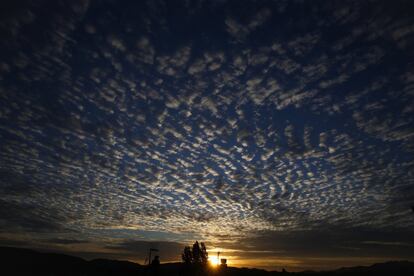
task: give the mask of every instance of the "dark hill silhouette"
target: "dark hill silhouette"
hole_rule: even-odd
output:
[[[394,261],[392,262],[380,263],[369,266],[363,266],[355,267],[343,268],[333,271],[333,275],[414,275],[414,263],[406,261]]]
[[[67,255],[54,253],[41,253],[33,250],[7,247],[0,247],[0,256],[1,262],[0,275],[60,275],[64,276],[69,275],[73,276],[78,275],[144,275],[144,267],[135,263],[123,261],[100,259],[89,261],[80,258]]]
[[[28,249],[5,247],[0,247],[0,275],[8,276],[9,275],[37,275],[48,276],[55,275],[64,276],[68,275],[75,276],[79,275],[90,276],[108,276],[112,275],[127,276],[148,276],[146,267],[133,262],[103,259],[98,259],[87,261],[81,258],[55,253],[43,253]],[[381,276],[390,275],[397,276],[414,275],[414,263],[406,261],[396,261],[366,266],[343,268],[331,271],[317,272],[312,271],[292,273],[286,272],[269,271],[258,269],[241,268],[229,267],[225,270],[219,273],[211,273],[211,275],[240,276],[255,276],[290,275],[299,276],[303,275],[340,276],[356,276],[369,275]],[[182,263],[167,263],[161,265],[159,276],[167,276],[181,275],[182,267]]]

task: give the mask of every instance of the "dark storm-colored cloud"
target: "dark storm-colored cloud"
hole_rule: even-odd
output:
[[[68,245],[75,244],[88,243],[88,241],[84,240],[69,239],[53,238],[54,239],[50,239],[46,240],[46,242],[54,244],[59,244]]]
[[[158,254],[162,253],[163,261],[169,261],[167,260],[173,261],[179,259],[181,255],[180,255],[185,245],[181,243],[176,242],[158,241],[145,241],[127,240],[115,245],[107,246],[108,249],[113,249],[119,252],[126,252],[126,254],[131,254],[137,258],[144,259],[148,256],[148,252],[149,248],[157,249],[159,253],[156,252],[152,254]]]
[[[17,203],[9,203],[0,199],[1,212],[0,210],[0,225],[2,225],[2,232],[6,232],[11,230],[16,231],[42,232],[58,232],[63,230],[65,228],[61,225],[65,222],[65,218],[59,217],[53,214],[52,210],[46,215],[37,214],[29,210],[33,207],[23,202]]]
[[[310,231],[274,232],[263,232],[256,237],[240,241],[237,248],[239,249],[260,250],[272,252],[279,250],[281,256],[334,257],[348,256],[350,253],[353,256],[368,257],[372,256],[381,257],[392,257],[389,250],[398,250],[401,258],[412,259],[412,248],[414,245],[411,231],[407,230],[395,230],[391,229],[378,231],[364,227],[356,227],[348,229],[343,229],[327,226],[318,230]],[[274,241],[269,244],[269,240]]]
[[[45,233],[67,233],[64,237],[49,237],[51,243],[69,245],[73,241],[102,240],[113,250],[138,251],[150,245],[135,239],[167,240],[165,252],[180,250],[177,245],[198,238],[210,240],[212,245],[227,241],[229,249],[235,242],[251,239],[256,252],[289,252],[302,255],[313,249],[311,243],[319,240],[321,255],[329,251],[345,254],[345,248],[361,248],[360,252],[369,252],[374,246],[412,243],[408,235],[414,224],[411,208],[414,202],[414,142],[414,78],[412,72],[413,21],[411,1],[384,2],[328,1],[317,4],[286,1],[268,1],[240,3],[233,1],[171,3],[162,1],[131,3],[121,6],[114,1],[57,3],[36,3],[28,1],[23,8],[8,7],[11,13],[0,20],[0,141],[0,183],[1,201],[0,222],[4,233],[30,233],[42,240]],[[127,241],[112,246],[114,237]],[[150,233],[170,233],[158,237]],[[401,255],[410,256],[401,248]]]

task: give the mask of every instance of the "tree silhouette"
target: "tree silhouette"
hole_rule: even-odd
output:
[[[201,243],[201,251],[200,249],[201,257],[200,255],[201,259],[201,264],[204,266],[206,266],[208,262],[208,255],[206,247],[204,243],[202,241]]]
[[[208,259],[208,255],[206,247],[204,243],[202,242],[200,243],[197,241],[193,244],[192,249],[190,246],[186,246],[182,254],[182,259],[185,264],[199,265],[203,266],[207,265]]]
[[[193,245],[192,249],[193,259],[193,263],[196,264],[200,264],[201,262],[201,251],[200,246],[197,240]]]
[[[186,246],[184,249],[183,253],[182,254],[182,258],[183,262],[187,265],[189,265],[193,263],[193,257],[192,252],[190,246]]]

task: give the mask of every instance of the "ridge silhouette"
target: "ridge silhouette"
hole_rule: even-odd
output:
[[[0,247],[0,259],[2,260],[0,270],[0,275],[9,275],[42,276],[46,275],[73,276],[81,275],[86,276],[110,276],[115,275],[124,276],[148,276],[147,266],[125,261],[102,259],[98,259],[87,261],[81,258],[57,253],[43,253],[28,249],[8,247]],[[190,274],[195,276],[199,275],[252,276],[292,275],[298,276],[305,275],[327,276],[331,275],[342,276],[359,276],[366,275],[370,276],[401,275],[403,276],[414,275],[414,262],[404,261],[394,261],[392,262],[381,263],[368,266],[350,267],[329,271],[318,272],[312,271],[297,272],[277,271],[268,271],[260,269],[250,268],[241,268],[229,267],[224,270],[210,270],[196,274]],[[160,264],[157,272],[159,276],[186,276],[185,271],[183,271],[184,263],[168,263],[164,264]]]

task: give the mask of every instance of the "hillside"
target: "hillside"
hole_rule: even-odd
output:
[[[97,275],[104,276],[117,275],[121,276],[125,275],[144,276],[150,275],[145,266],[126,261],[99,259],[88,261],[80,258],[62,254],[52,253],[43,253],[28,249],[5,247],[0,247],[0,257],[2,261],[0,274],[5,276],[12,275],[23,275],[27,276],[32,275],[45,275],[74,276],[78,275],[91,276]],[[315,275],[328,276],[332,275],[339,276],[352,276],[373,275],[377,276],[386,275],[414,275],[414,263],[406,261],[400,261],[375,264],[371,266],[342,268],[337,270],[320,272],[300,272],[296,273],[269,271],[258,269],[240,268],[230,267],[225,270],[212,272],[211,275],[242,276],[260,276],[283,275]],[[168,275],[171,276],[177,275],[185,275],[181,263],[170,263],[166,264],[162,264],[158,276]]]

